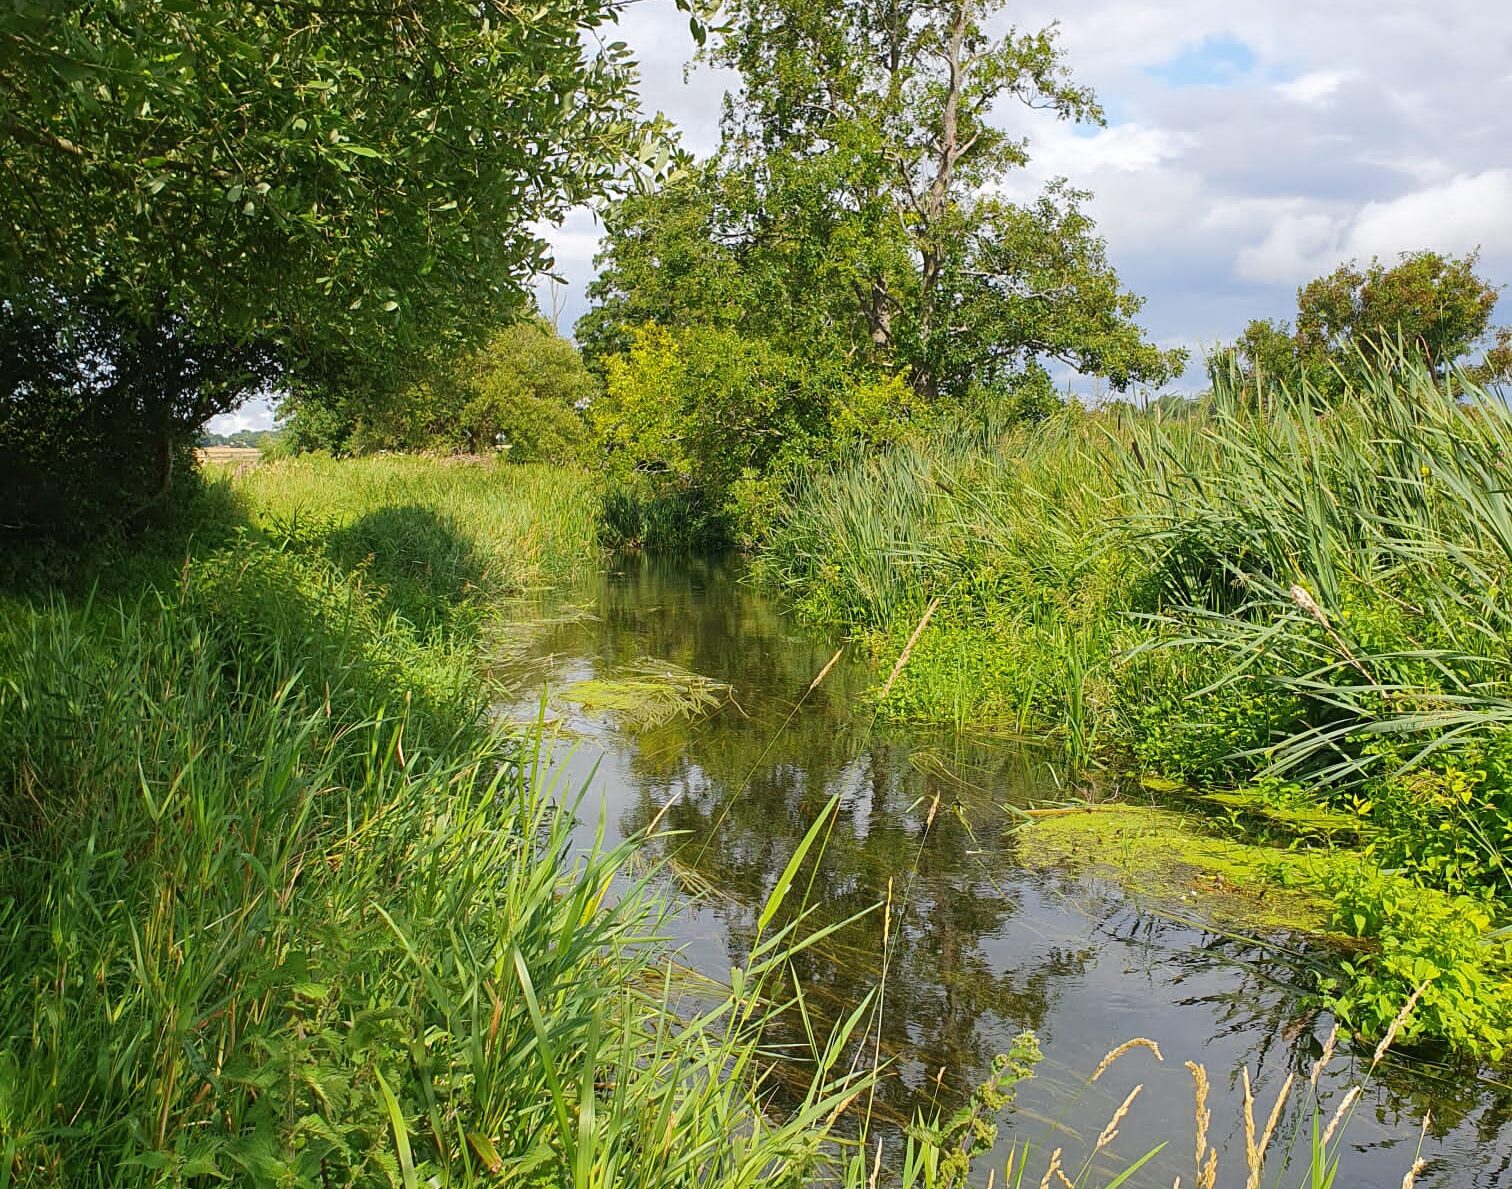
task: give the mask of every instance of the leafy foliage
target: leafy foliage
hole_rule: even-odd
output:
[[[1325,881],[1335,900],[1335,923],[1348,934],[1370,939],[1374,947],[1342,965],[1344,982],[1330,1004],[1346,1025],[1374,1035],[1386,1030],[1409,997],[1421,986],[1421,1004],[1406,1029],[1405,1040],[1427,1035],[1460,1049],[1499,1059],[1512,1041],[1512,943],[1492,933],[1493,917],[1486,904],[1423,887],[1395,874],[1358,864],[1340,863]]]
[[[262,345],[230,342],[167,314],[144,325],[123,320],[113,306],[41,292],[24,305],[0,300],[0,509],[0,534],[24,537],[48,536],[76,541],[106,525],[134,521],[159,502],[203,422],[276,374],[276,357]]]
[[[1401,355],[1422,361],[1441,376],[1481,347],[1486,348],[1481,360],[1468,371],[1482,385],[1512,376],[1508,331],[1489,326],[1501,291],[1476,274],[1477,256],[1449,257],[1430,250],[1405,254],[1391,267],[1376,259],[1363,270],[1352,261],[1298,289],[1296,326],[1262,319],[1250,323],[1235,344],[1217,353],[1209,365],[1216,375],[1234,368],[1250,387],[1308,384],[1323,400],[1333,401],[1362,379],[1362,367],[1382,368]]]
[[[488,324],[518,305],[521,280],[547,262],[531,222],[550,219],[608,187],[639,132],[633,116],[631,65],[622,51],[588,54],[578,34],[607,24],[615,9],[603,0],[569,0],[531,9],[445,0],[333,10],[286,2],[141,7],[118,0],[95,0],[62,13],[50,4],[10,5],[3,19],[9,52],[0,78],[10,99],[0,130],[10,167],[29,183],[0,197],[0,219],[11,230],[0,253],[0,290],[13,302],[41,280],[59,292],[95,291],[107,303],[149,322],[164,308],[191,325],[239,341],[275,341],[296,360],[325,365],[356,342],[373,365],[447,333]]]
[[[741,78],[726,110],[722,147],[716,158],[656,192],[618,202],[606,215],[607,241],[578,337],[621,405],[651,342],[677,341],[686,358],[702,358],[716,338],[734,358],[761,358],[764,380],[732,402],[761,421],[748,456],[737,459],[703,432],[731,392],[718,370],[693,368],[675,402],[689,422],[662,419],[715,504],[749,505],[735,481],[783,486],[792,478],[784,464],[938,424],[949,416],[1043,415],[1056,404],[1044,366],[1055,360],[1109,378],[1116,388],[1163,381],[1181,369],[1182,356],[1148,345],[1133,320],[1140,302],[1120,286],[1075,190],[1059,183],[1023,204],[998,198],[1028,150],[991,118],[998,104],[1014,100],[1066,120],[1099,121],[1102,114],[1089,90],[1069,79],[1052,31],[990,33],[997,5],[976,0],[896,5],[750,0],[732,9],[729,28],[709,54]],[[705,444],[721,456],[691,461]]]
[[[584,413],[599,389],[574,346],[559,336],[545,320],[537,317],[519,320],[491,334],[481,347],[439,364],[431,377],[376,400],[359,395],[344,400],[294,394],[282,403],[281,411],[289,420],[289,441],[298,450],[324,449],[336,453],[365,453],[380,449],[485,452],[501,449],[514,461],[581,462],[588,434]]]
[[[1,147],[18,184],[0,194],[0,308],[8,366],[0,396],[0,451],[39,480],[18,518],[40,532],[69,519],[62,509],[89,500],[134,510],[168,483],[170,454],[193,440],[205,421],[273,380],[311,400],[334,393],[357,405],[411,386],[521,310],[526,279],[550,263],[535,227],[641,173],[656,136],[635,108],[633,65],[622,42],[590,48],[617,11],[617,0],[559,0],[536,7],[443,0],[336,8],[277,0],[245,0],[218,6],[91,0],[86,4],[14,3],[0,12]],[[108,449],[95,449],[109,424],[123,427]],[[69,439],[79,413],[86,431]]]

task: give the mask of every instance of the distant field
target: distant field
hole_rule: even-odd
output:
[[[254,447],[235,447],[218,446],[214,447],[203,447],[196,451],[201,462],[209,462],[223,465],[255,463],[261,460],[261,451]]]

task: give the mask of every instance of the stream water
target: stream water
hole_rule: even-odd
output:
[[[1044,1168],[1044,1152],[1063,1145],[1074,1168],[1133,1085],[1145,1087],[1106,1156],[1109,1170],[1127,1164],[1163,1138],[1171,1141],[1130,1183],[1152,1186],[1193,1183],[1191,1060],[1205,1063],[1213,1082],[1211,1138],[1220,1151],[1220,1185],[1242,1183],[1241,1067],[1249,1067],[1263,1116],[1289,1072],[1305,1080],[1330,1022],[1306,1005],[1303,945],[1296,938],[1235,939],[1147,903],[1103,877],[1023,865],[1024,836],[1005,807],[1057,799],[1055,769],[1005,741],[878,728],[862,695],[876,674],[847,656],[810,692],[839,643],[806,633],[741,579],[737,563],[623,557],[589,584],[522,606],[501,644],[500,676],[519,696],[498,712],[529,719],[547,694],[548,715],[574,743],[558,752],[572,782],[589,784],[581,829],[590,837],[601,812],[610,842],[642,830],[666,807],[668,886],[681,904],[671,923],[683,962],[721,981],[749,950],[762,902],[812,822],[835,793],[841,804],[809,895],[818,928],[893,897],[892,932],[880,1048],[893,1061],[878,1093],[879,1112],[894,1120],[957,1106],[1023,1028],[1035,1031],[1046,1057],[1001,1130],[998,1170],[1012,1138],[1043,1149],[1030,1181]],[[1467,1189],[1512,1183],[1512,1089],[1489,1076],[1393,1055],[1371,1081],[1349,1127],[1338,1189],[1398,1185],[1414,1158],[1425,1113],[1431,1112],[1419,1185]],[[550,696],[577,681],[622,676],[648,657],[732,684],[735,700],[710,715],[642,731]],[[882,966],[882,917],[874,912],[797,960],[797,973],[815,1010],[837,1018],[877,986]],[[1135,1035],[1158,1041],[1166,1060],[1133,1051],[1090,1087],[1086,1080],[1106,1051]],[[1327,1110],[1361,1073],[1370,1055],[1344,1053],[1325,1078]],[[1304,1164],[1310,1121],[1296,1119],[1295,1100],[1278,1129],[1283,1146],[1295,1128]],[[1302,1185],[1306,1169],[1299,1167],[1267,1184]]]

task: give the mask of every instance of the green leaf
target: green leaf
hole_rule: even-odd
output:
[[[820,836],[838,805],[838,795],[831,797],[807,831],[772,889],[758,921],[758,933],[763,932],[778,912],[807,853]]]
[[[418,1179],[415,1168],[406,1125],[400,1106],[381,1070],[375,1067],[374,1072],[394,1136],[405,1189],[418,1189]]]

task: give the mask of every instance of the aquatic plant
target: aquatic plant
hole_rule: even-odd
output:
[[[626,729],[640,731],[652,729],[678,718],[694,718],[710,713],[733,700],[733,687],[726,683],[653,658],[642,658],[623,672],[613,676],[581,680],[565,686],[556,695],[562,700],[576,705],[590,713],[607,713]]]

